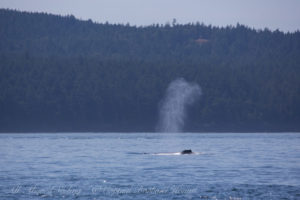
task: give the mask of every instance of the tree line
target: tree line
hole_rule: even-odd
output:
[[[188,110],[188,119],[185,127],[185,131],[300,131],[300,32],[284,33],[279,31],[257,30],[238,24],[236,26],[216,27],[202,23],[153,25],[141,27],[120,24],[98,23],[90,21],[77,20],[74,16],[60,16],[41,13],[32,13],[0,9],[0,132],[56,131],[153,131],[157,123],[160,103],[170,82],[177,78],[182,77],[191,82],[196,82],[201,86],[203,94],[198,102]]]

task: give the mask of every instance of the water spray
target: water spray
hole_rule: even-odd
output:
[[[160,114],[159,118],[158,131],[161,132],[181,132],[184,126],[185,121],[186,117],[186,108],[197,100],[198,100],[201,94],[201,89],[199,85],[195,83],[190,83],[186,82],[182,77],[171,82],[167,90],[166,95],[163,101],[163,103],[160,109]]]

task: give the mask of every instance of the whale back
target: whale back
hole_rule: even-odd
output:
[[[187,149],[189,150],[184,150],[180,153],[183,154],[192,154],[193,153],[191,149]]]

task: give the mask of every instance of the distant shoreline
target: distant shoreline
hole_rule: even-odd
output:
[[[188,83],[196,84],[201,90],[201,97],[192,103],[190,97],[181,98],[186,102],[179,105],[180,117],[174,121],[180,125],[178,130],[191,132],[300,132],[300,56],[300,32],[288,33],[266,30],[256,30],[240,24],[222,28],[198,23],[185,25],[177,24],[155,25],[147,27],[135,27],[119,24],[101,24],[79,20],[72,16],[62,16],[47,14],[22,12],[0,8],[0,34],[1,38],[0,53],[0,132],[154,132],[159,125],[158,121],[163,121],[160,115],[165,108],[162,103],[166,97],[169,86],[176,80],[184,80]],[[179,95],[170,95],[170,99],[181,97],[187,90],[176,90]],[[170,106],[170,119],[174,118],[174,107]],[[167,122],[168,126],[173,123]]]
[[[232,130],[228,129],[220,130],[215,130],[211,129],[209,130],[193,130],[191,131],[185,130],[181,132],[161,132],[153,130],[54,130],[14,130],[0,131],[0,134],[23,134],[21,133],[27,134],[25,133],[34,134],[46,134],[73,133],[108,133],[106,134],[113,133],[125,133],[123,134],[132,133],[141,133],[162,134],[167,134],[188,133],[202,134],[209,133],[225,133],[223,134],[230,133],[300,133],[300,129],[281,129],[255,130],[254,129],[248,130]]]

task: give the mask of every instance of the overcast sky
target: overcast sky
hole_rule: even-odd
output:
[[[291,31],[300,30],[300,0],[0,0],[0,7],[20,10],[25,11],[37,11],[63,15],[72,14],[77,18],[86,19],[91,19],[97,22],[124,23],[128,22],[132,25],[149,25],[155,23],[164,24],[167,22],[172,22],[172,18],[176,18],[178,23],[201,22],[217,26],[236,25],[236,23],[244,24],[250,27],[261,29],[266,27],[272,30],[279,29],[285,31]]]

